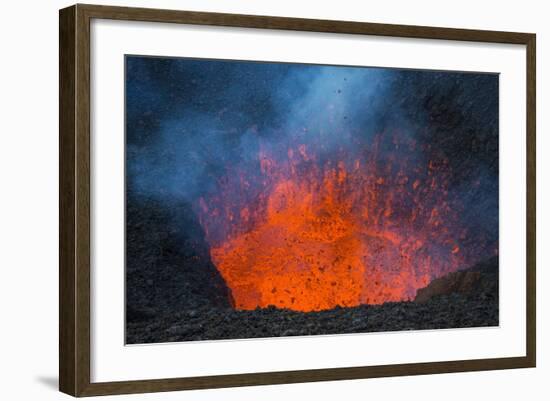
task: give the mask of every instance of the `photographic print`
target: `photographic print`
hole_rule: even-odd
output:
[[[125,181],[126,344],[133,344],[478,327],[499,326],[498,258],[499,208],[499,74],[489,73],[421,70],[351,66],[139,56],[127,55],[125,61],[126,174]]]

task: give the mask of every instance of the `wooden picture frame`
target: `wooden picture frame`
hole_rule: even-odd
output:
[[[535,191],[535,104],[536,38],[535,34],[337,21],[225,14],[87,5],[78,4],[61,10],[59,18],[60,36],[60,107],[59,111],[60,131],[60,210],[59,375],[59,391],[75,396],[87,396],[243,386],[353,379],[503,369],[536,367]],[[526,327],[526,356],[514,357],[390,365],[273,372],[112,382],[90,382],[91,353],[90,314],[90,69],[90,20],[100,19],[157,22],[232,27],[269,29],[448,40],[526,45],[527,97],[527,194]]]

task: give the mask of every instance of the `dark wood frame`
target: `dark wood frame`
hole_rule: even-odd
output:
[[[86,5],[79,4],[61,10],[59,15],[60,37],[60,115],[60,207],[59,384],[60,391],[75,396],[86,396],[273,384],[382,377],[516,368],[535,367],[536,359],[535,190],[536,55],[536,34],[396,25],[243,15]],[[258,28],[400,37],[517,44],[526,45],[527,87],[527,249],[526,272],[527,293],[526,356],[518,357],[323,369],[148,380],[90,383],[90,376],[90,22],[91,18],[175,23],[252,28]]]

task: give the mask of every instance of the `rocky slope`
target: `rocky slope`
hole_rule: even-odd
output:
[[[127,192],[126,235],[126,319],[129,324],[144,321],[149,322],[159,316],[169,315],[180,310],[195,310],[202,307],[209,308],[231,308],[231,296],[223,279],[211,261],[206,243],[203,239],[202,229],[185,203],[177,203],[160,206],[157,201]]]
[[[258,309],[251,311],[239,311],[226,307],[201,306],[191,309],[183,309],[173,314],[159,314],[142,320],[129,322],[127,329],[127,343],[177,342],[181,341],[250,338],[282,336],[294,336],[412,330],[497,326],[499,322],[498,295],[498,259],[494,258],[462,272],[454,273],[434,281],[424,289],[418,291],[417,299],[412,302],[387,303],[382,305],[364,305],[352,308],[337,308],[325,311],[304,313],[272,308]]]

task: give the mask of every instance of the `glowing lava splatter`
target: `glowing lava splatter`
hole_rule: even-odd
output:
[[[421,150],[415,140],[403,135],[393,133],[378,135],[367,141],[325,152],[321,142],[309,141],[307,145],[296,138],[285,146],[284,152],[261,148],[252,168],[229,168],[219,183],[219,191],[214,195],[201,198],[198,207],[201,222],[211,247],[211,258],[230,288],[238,310],[271,306],[301,311],[314,311],[342,307],[407,300],[434,278],[455,270],[470,262],[461,248],[461,241],[469,234],[460,224],[459,216],[462,206],[457,199],[452,199],[448,192],[450,174],[447,160],[423,145]],[[432,154],[433,158],[425,159],[418,155]]]

